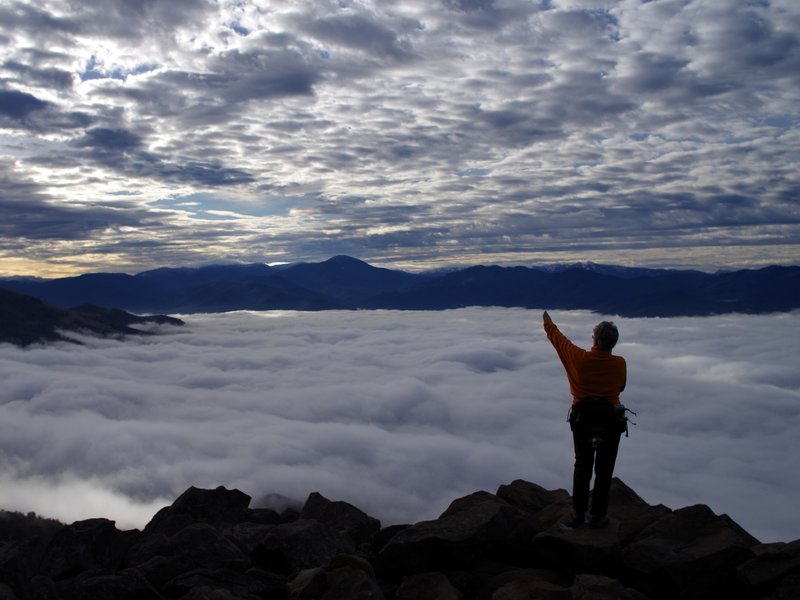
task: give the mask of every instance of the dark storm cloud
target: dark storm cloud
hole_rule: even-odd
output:
[[[21,123],[26,121],[30,114],[45,109],[49,104],[41,100],[30,94],[13,90],[0,90],[0,117],[5,117]]]

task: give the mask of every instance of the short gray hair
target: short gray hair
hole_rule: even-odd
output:
[[[601,348],[609,350],[615,346],[619,338],[619,333],[614,323],[609,321],[604,321],[596,325],[593,331],[593,335],[594,343]]]

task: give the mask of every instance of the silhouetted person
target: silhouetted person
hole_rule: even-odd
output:
[[[599,526],[607,525],[608,496],[621,434],[624,429],[624,422],[619,397],[626,384],[626,363],[623,357],[613,355],[612,350],[618,340],[619,335],[616,326],[612,322],[603,321],[594,328],[591,350],[587,351],[573,344],[558,328],[545,310],[543,314],[543,325],[548,339],[554,347],[565,369],[572,397],[572,406],[570,412],[570,424],[573,434],[575,457],[573,480],[573,518],[570,525],[576,526],[585,523],[589,505],[589,493],[593,469],[595,476],[592,498],[590,525]]]

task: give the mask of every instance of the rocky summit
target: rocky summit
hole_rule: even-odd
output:
[[[800,542],[762,544],[725,515],[717,515],[705,504],[676,509],[649,505],[619,479],[613,480],[609,525],[601,528],[565,528],[571,508],[570,494],[520,480],[502,486],[494,493],[479,491],[454,501],[436,520],[385,527],[355,506],[312,493],[300,509],[275,510],[249,507],[251,498],[240,490],[191,488],[154,516],[143,530],[120,531],[110,519],[98,518],[66,524],[17,513],[0,512],[0,600],[361,600],[457,600],[744,599],[800,599]]]

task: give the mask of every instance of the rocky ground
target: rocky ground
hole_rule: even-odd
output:
[[[716,515],[708,506],[698,505],[675,510],[647,504],[620,480],[614,480],[609,526],[568,530],[560,526],[570,513],[570,497],[564,489],[551,491],[519,479],[493,493],[481,491],[455,500],[437,520],[381,528],[381,523],[353,505],[311,494],[300,510],[250,509],[250,497],[239,490],[190,488],[171,505],[158,512],[144,530],[119,531],[112,520],[97,518],[66,525],[31,515],[0,513],[0,600],[270,600],[357,599],[417,600],[640,599],[800,599],[800,542],[761,544],[726,515]]]

